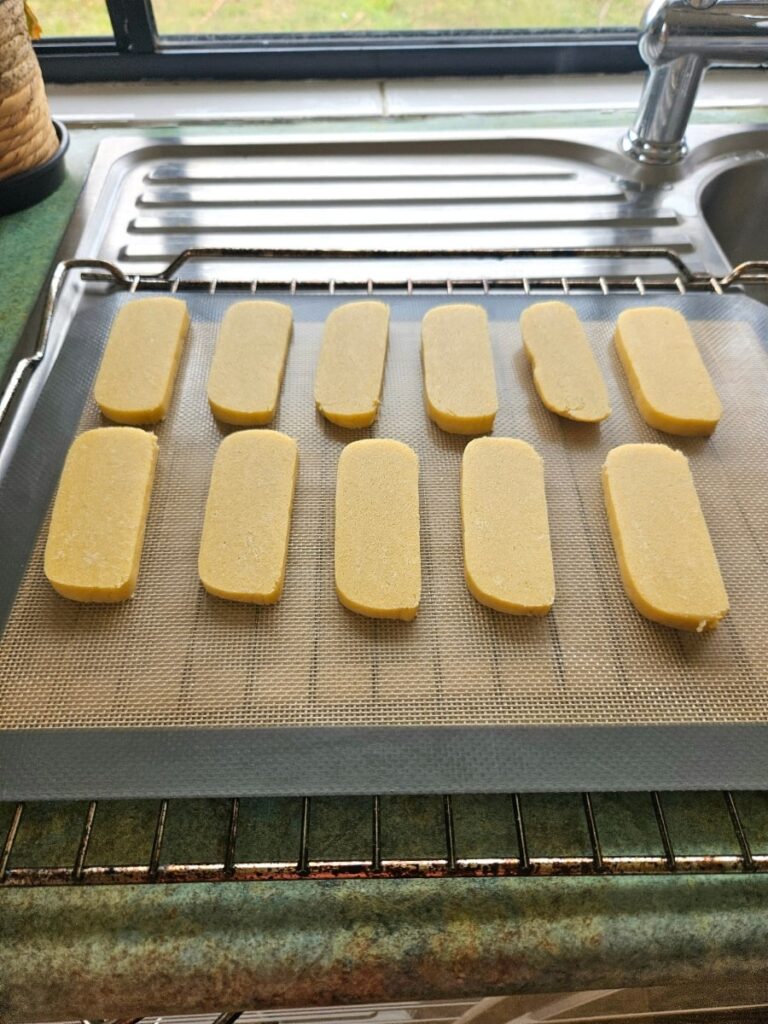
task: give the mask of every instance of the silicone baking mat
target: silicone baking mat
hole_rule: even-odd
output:
[[[298,439],[300,467],[283,600],[272,608],[240,605],[210,597],[200,586],[195,565],[213,456],[228,428],[215,422],[204,393],[219,322],[239,294],[186,294],[192,325],[169,416],[157,429],[160,452],[137,595],[124,605],[80,605],[56,596],[44,578],[42,564],[48,510],[23,572],[0,646],[0,752],[16,731],[31,742],[43,733],[59,747],[68,735],[87,747],[89,731],[140,745],[146,735],[174,750],[187,734],[251,739],[248,791],[279,736],[290,737],[297,791],[333,791],[333,745],[350,735],[359,754],[356,790],[377,791],[382,785],[381,757],[404,789],[444,789],[446,748],[433,766],[411,763],[397,737],[439,745],[472,736],[471,759],[483,765],[475,780],[486,788],[511,788],[521,782],[512,757],[491,751],[493,735],[524,736],[526,746],[565,727],[584,737],[584,764],[599,758],[600,728],[633,727],[650,766],[669,757],[654,748],[655,727],[755,725],[768,717],[768,646],[764,632],[768,606],[768,403],[765,308],[740,295],[572,296],[607,381],[613,414],[598,427],[565,421],[544,410],[534,390],[517,322],[524,305],[548,296],[380,296],[391,304],[392,322],[382,406],[375,426],[353,432],[327,424],[313,409],[312,384],[325,315],[350,296],[268,295],[293,307],[295,326],[275,428]],[[444,434],[425,417],[419,350],[420,319],[429,308],[447,301],[479,301],[489,312],[499,396],[495,434],[529,441],[544,459],[557,592],[554,610],[543,619],[506,616],[478,605],[463,579],[459,507],[459,471],[465,439]],[[623,594],[603,506],[599,471],[610,447],[632,441],[668,442],[688,455],[730,597],[731,613],[716,632],[701,636],[669,630],[642,619]],[[364,619],[339,606],[333,584],[334,487],[337,458],[346,442],[367,436],[396,438],[414,447],[420,461],[423,585],[421,611],[412,624]],[[634,406],[611,342],[617,312],[640,303],[671,305],[685,312],[724,405],[723,420],[712,438],[672,438],[647,427]],[[45,434],[45,419],[76,399],[75,431],[58,433],[61,454],[74,433],[102,424],[90,387],[115,312],[130,294],[85,294],[29,423]],[[571,789],[583,783],[555,739],[549,772],[540,773],[544,788]],[[7,476],[30,474],[31,447],[21,443]],[[619,758],[613,788],[631,788],[640,777],[629,759],[622,773]],[[391,747],[366,771],[366,747],[375,736]],[[62,455],[45,472],[46,487],[55,487]],[[755,770],[765,751],[762,729],[739,735],[759,736]],[[318,741],[324,749],[322,763],[306,753]],[[15,566],[3,563],[6,581]]]

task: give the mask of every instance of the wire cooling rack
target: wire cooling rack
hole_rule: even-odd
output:
[[[242,799],[199,801],[165,800],[137,802],[20,803],[0,805],[0,886],[143,883],[349,877],[408,877],[747,872],[768,870],[768,793],[713,793],[670,793],[459,796]],[[677,253],[663,248],[636,248],[431,252],[402,255],[481,257],[571,257],[669,260],[671,273],[564,277],[491,277],[479,279],[411,279],[379,285],[373,281],[268,281],[263,287],[295,294],[303,291],[350,292],[521,292],[635,292],[663,291],[724,293],[768,282],[768,263],[750,260],[721,277],[691,271]],[[69,271],[81,270],[85,280],[100,280],[130,291],[230,290],[258,293],[260,281],[178,276],[184,265],[193,260],[287,258],[291,251],[202,249],[184,251],[159,274],[128,276],[117,265],[101,260],[67,260],[53,274],[38,349],[16,365],[0,400],[0,422],[9,409],[29,370],[43,359],[56,301]],[[397,253],[301,252],[295,256],[345,258],[379,255],[397,259]],[[280,835],[280,849],[249,841],[260,828]],[[120,857],[107,855],[119,845],[131,821],[131,841]]]

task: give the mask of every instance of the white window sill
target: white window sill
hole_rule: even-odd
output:
[[[637,105],[643,78],[641,74],[614,76],[561,76],[370,81],[242,82],[153,82],[47,86],[53,115],[71,124],[84,123],[127,124],[213,122],[402,117],[433,115],[524,113],[584,110],[604,111],[633,110]],[[764,70],[721,70],[708,73],[699,92],[696,108],[745,109],[768,106],[768,77]]]

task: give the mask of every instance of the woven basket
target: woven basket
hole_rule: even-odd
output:
[[[28,33],[23,0],[0,0],[0,181],[45,163],[58,150],[59,142],[52,121],[39,65]]]

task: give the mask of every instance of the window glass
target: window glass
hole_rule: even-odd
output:
[[[407,31],[473,29],[586,28],[636,25],[648,0],[255,0],[188,0],[181,4],[174,0],[153,0],[158,30],[164,34],[320,32]]]
[[[105,0],[53,0],[30,0],[29,4],[42,28],[42,40],[58,37],[106,36],[112,37],[112,29],[106,6]]]
[[[454,30],[633,27],[637,25],[648,0],[184,0],[154,0],[155,19],[160,33],[167,35],[190,35],[274,33]],[[112,35],[104,0],[33,0],[32,6],[42,26],[45,37]]]

